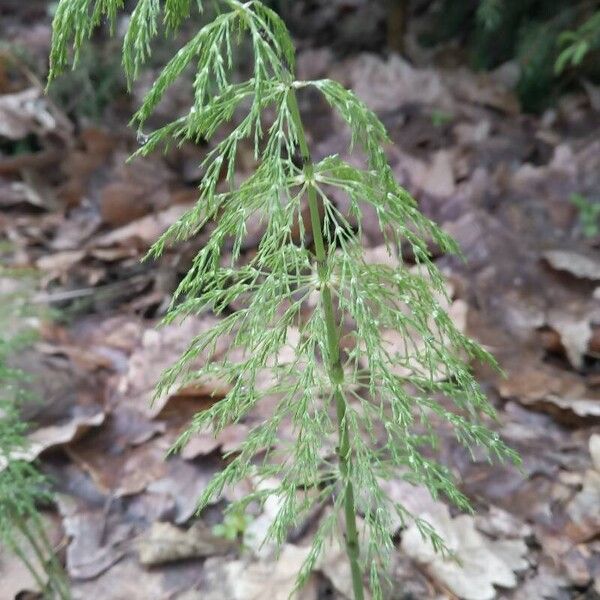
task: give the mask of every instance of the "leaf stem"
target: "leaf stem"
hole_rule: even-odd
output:
[[[346,399],[343,390],[344,374],[340,357],[340,338],[335,319],[331,290],[329,286],[327,256],[321,220],[322,208],[314,183],[314,167],[298,105],[295,88],[291,86],[288,95],[288,106],[297,134],[303,169],[307,183],[307,195],[318,274],[321,286],[321,301],[324,312],[327,337],[327,351],[326,360],[330,380],[334,390],[338,432],[338,443],[337,452],[344,489],[344,511],[346,530],[346,549],[351,569],[354,600],[364,600],[362,573],[359,562],[359,546],[353,485],[349,475],[351,460],[348,426],[346,416],[347,408]]]

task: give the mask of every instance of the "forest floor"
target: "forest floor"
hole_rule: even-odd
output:
[[[83,79],[68,94],[46,97],[36,64],[44,64],[49,42],[49,18],[23,8],[17,17],[3,19],[0,35],[8,44],[0,53],[0,237],[10,242],[9,265],[38,269],[41,282],[35,300],[55,307],[57,318],[44,324],[39,341],[15,362],[32,374],[32,384],[41,400],[28,411],[36,456],[57,487],[56,504],[44,512],[71,579],[75,598],[106,600],[210,600],[287,599],[314,523],[309,522],[286,543],[278,563],[253,543],[272,519],[268,506],[248,527],[244,548],[213,535],[210,527],[220,521],[226,498],[196,518],[195,501],[228,452],[236,450],[252,423],[230,426],[217,439],[199,434],[181,455],[164,459],[167,449],[192,415],[206,407],[221,390],[192,386],[150,404],[157,374],[175,361],[191,339],[215,321],[209,313],[170,327],[156,328],[177,282],[208,234],[169,250],[158,262],[139,262],[152,242],[194,202],[205,147],[191,146],[124,163],[138,144],[126,121],[154,73],[144,76],[129,97],[118,93],[95,120],[77,113],[81,103],[102,93],[100,82]],[[540,117],[522,113],[511,87],[515,73],[510,64],[487,75],[459,67],[414,66],[400,58],[357,53],[340,59],[327,49],[305,47],[298,57],[301,78],[329,76],[354,89],[383,119],[394,143],[388,154],[399,181],[414,195],[423,211],[457,239],[467,261],[438,256],[452,296],[449,311],[456,324],[492,351],[505,371],[503,376],[481,369],[478,377],[499,413],[498,431],[523,457],[523,469],[491,465],[469,454],[443,429],[439,453],[477,509],[476,516],[461,515],[400,482],[390,482],[390,493],[436,524],[464,564],[445,562],[399,531],[390,598],[443,598],[551,600],[600,598],[600,236],[592,218],[574,205],[573,193],[594,201],[600,198],[600,93],[592,88],[563,97]],[[347,130],[316,97],[301,99],[317,157],[346,152]],[[299,599],[350,598],[350,583],[343,554],[332,545]],[[35,597],[35,584],[15,559],[0,552],[0,600]],[[157,118],[176,115],[185,104],[185,88],[169,96]],[[366,213],[364,227],[374,256],[383,242],[374,216]],[[243,252],[251,253],[262,232],[257,224]],[[253,170],[249,148],[239,176]],[[28,61],[13,49],[27,48]]]

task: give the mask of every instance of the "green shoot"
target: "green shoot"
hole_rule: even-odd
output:
[[[591,201],[581,194],[573,193],[569,198],[569,200],[577,209],[579,213],[579,219],[582,231],[585,237],[592,238],[597,236],[600,232],[600,203]]]
[[[237,510],[228,510],[225,514],[222,522],[215,525],[212,530],[214,535],[231,541],[240,540],[243,536],[247,528],[252,521],[252,517],[238,507]]]

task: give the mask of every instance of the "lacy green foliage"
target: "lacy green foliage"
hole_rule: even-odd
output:
[[[568,66],[575,67],[580,66],[586,56],[589,52],[600,49],[600,9],[582,23],[577,29],[563,32],[559,37],[558,41],[562,49],[555,63],[555,71],[559,74],[563,72]]]
[[[348,512],[348,488],[359,490],[349,506],[364,516],[368,534],[360,556],[364,574],[368,573],[374,598],[381,598],[380,573],[393,548],[391,533],[396,514],[404,521],[415,520],[421,531],[441,551],[446,547],[431,526],[392,501],[381,488],[381,480],[399,477],[427,487],[434,497],[444,496],[465,511],[471,508],[446,467],[427,457],[437,444],[436,421],[451,423],[457,439],[469,449],[479,445],[493,458],[517,460],[515,453],[481,423],[478,415],[495,416],[464,359],[495,363],[490,355],[458,330],[438,302],[446,293],[442,276],[431,261],[426,240],[430,240],[445,252],[457,252],[456,243],[420,213],[413,198],[396,183],[383,148],[389,139],[381,122],[354,94],[332,80],[297,81],[294,76],[294,47],[284,24],[273,11],[258,1],[223,0],[217,13],[164,67],[132,121],[141,129],[166,92],[187,69],[194,69],[192,105],[188,113],[148,135],[138,154],[145,155],[171,143],[214,139],[214,146],[204,161],[198,203],[156,242],[149,254],[158,257],[167,245],[190,238],[210,223],[213,231],[178,287],[165,322],[210,310],[221,318],[212,330],[192,340],[182,358],[162,375],[157,394],[189,381],[215,376],[231,384],[231,391],[209,409],[198,414],[174,447],[178,449],[208,424],[217,432],[245,417],[266,395],[280,399],[270,418],[256,427],[199,499],[199,511],[228,487],[248,476],[279,478],[281,486],[257,491],[232,507],[234,511],[277,494],[281,508],[268,533],[279,545],[318,501],[330,499],[335,509],[314,536],[313,549],[299,577],[300,585],[311,571],[326,539],[338,530],[340,510]],[[320,92],[352,132],[352,147],[365,161],[361,169],[334,155],[311,162],[296,97],[308,87]],[[171,31],[187,17],[191,2],[138,0],[124,41],[124,66],[132,79],[151,53],[150,41],[162,30]],[[52,58],[53,77],[66,63],[71,42],[77,52],[103,14],[113,21],[121,3],[116,0],[62,0],[57,12]],[[408,243],[421,271],[370,264],[364,259],[361,216],[364,205],[374,208],[390,254]],[[240,184],[234,178],[239,144],[245,139],[253,142],[258,168]],[[262,220],[265,230],[253,256],[241,253],[250,218]],[[252,73],[240,82],[235,66],[236,53],[249,38],[254,58]],[[401,353],[389,350],[381,331],[394,329],[405,342]],[[320,203],[320,216],[311,209],[311,230],[307,230],[302,216],[305,198]],[[291,420],[298,437],[288,446],[278,438],[284,421]],[[292,360],[282,358],[291,328],[300,331]],[[214,357],[222,338],[228,338],[227,352],[196,370],[198,357]],[[349,198],[349,212],[343,213],[331,198],[334,188]],[[336,458],[323,449],[339,428],[340,442]],[[340,335],[348,351],[338,360]]]
[[[567,67],[594,80],[600,79],[600,71],[592,60],[588,65],[583,65],[583,58],[600,48],[600,15],[597,2],[585,0],[477,0],[462,2],[444,0],[439,10],[438,19],[425,41],[433,43],[459,36],[468,50],[472,64],[477,68],[492,69],[506,61],[515,60],[522,69],[517,89],[523,107],[527,110],[538,111],[547,107],[561,90],[570,83],[569,73],[565,72]]]
[[[34,465],[20,458],[27,453],[28,444],[25,434],[28,426],[20,417],[20,405],[27,396],[22,383],[26,376],[23,372],[10,366],[10,359],[32,341],[32,335],[25,322],[32,315],[27,300],[28,291],[27,280],[15,279],[15,274],[0,268],[0,284],[8,284],[12,291],[0,294],[0,325],[2,332],[0,339],[0,543],[17,555],[32,575],[45,597],[65,600],[70,597],[62,569],[53,554],[53,550],[45,532],[45,527],[38,510],[38,504],[48,502],[51,498],[46,480]]]

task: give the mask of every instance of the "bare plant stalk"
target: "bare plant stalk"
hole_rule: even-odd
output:
[[[364,596],[361,570],[359,562],[359,544],[356,520],[356,511],[353,485],[349,475],[351,463],[351,453],[348,428],[346,421],[346,399],[343,391],[344,375],[340,357],[340,337],[334,314],[334,306],[328,280],[328,269],[321,217],[324,208],[319,206],[316,190],[313,183],[309,183],[307,187],[308,201],[315,254],[320,285],[320,292],[325,316],[328,344],[328,351],[326,358],[329,376],[335,395],[338,436],[337,452],[342,480],[344,499],[344,513],[346,529],[346,550],[351,568],[353,589],[355,600],[363,600]],[[304,172],[307,181],[311,182],[314,177],[314,167],[298,105],[296,92],[292,91],[288,97],[288,104],[298,135],[298,140]]]

